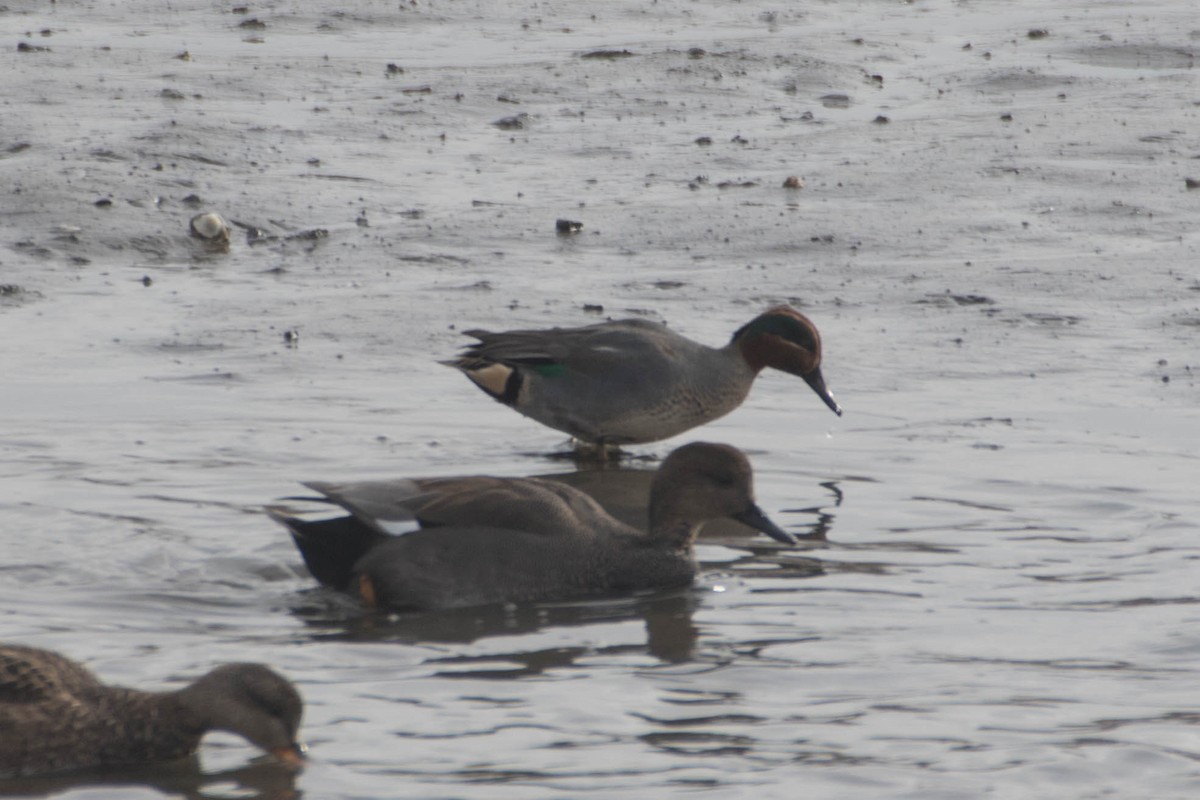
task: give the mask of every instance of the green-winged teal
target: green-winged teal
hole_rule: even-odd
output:
[[[227,664],[216,668],[179,691],[149,692],[103,685],[85,667],[54,652],[16,645],[0,645],[0,777],[39,775],[92,767],[122,765],[181,758],[195,752],[204,733],[216,729],[238,734],[290,765],[303,763],[303,748],[296,741],[303,703],[294,685],[263,665],[248,663]]]
[[[843,412],[826,387],[821,371],[821,338],[811,320],[789,306],[771,308],[737,330],[728,344],[716,349],[695,342],[657,323],[640,319],[611,321],[582,327],[498,332],[471,330],[465,333],[479,340],[456,359],[443,362],[460,370],[486,393],[524,415],[588,444],[608,446],[663,440],[723,416],[741,405],[760,370],[768,366],[801,377],[837,415]]]
[[[693,546],[701,525],[708,520],[729,516],[790,545],[796,539],[772,523],[754,503],[750,463],[740,451],[728,445],[693,443],[676,449],[662,463],[651,484],[648,534],[617,521],[587,494],[554,481],[536,478],[475,477],[305,484],[322,495],[321,500],[343,507],[351,516],[304,521],[284,507],[269,507],[271,516],[289,528],[310,571],[320,583],[356,593],[368,604],[400,609],[423,609],[560,600],[600,594],[688,585],[697,570]]]

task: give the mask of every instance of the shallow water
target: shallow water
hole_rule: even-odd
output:
[[[296,680],[305,696],[310,767],[292,777],[231,736],[210,736],[196,765],[0,786],[0,792],[86,797],[646,797],[685,792],[744,797],[867,797],[1194,796],[1200,787],[1197,675],[1200,272],[1197,259],[1200,163],[1195,16],[1191,3],[998,2],[652,3],[261,3],[240,14],[207,2],[7,3],[0,14],[7,85],[0,117],[0,309],[2,532],[0,638],[66,651],[115,683],[166,687],[224,660],[265,660]],[[822,328],[826,379],[847,412],[838,420],[795,378],[765,373],[742,409],[698,431],[636,452],[657,457],[694,438],[733,442],[752,456],[761,506],[790,531],[815,537],[790,551],[724,528],[702,540],[703,576],[689,592],[522,609],[380,618],[313,587],[286,535],[260,509],[304,480],[473,473],[560,474],[562,437],[493,403],[436,360],[453,355],[467,327],[550,326],[642,313],[715,345],[771,302],[797,303]],[[187,237],[188,219],[207,208],[242,224],[226,253]],[[642,475],[599,475],[633,509]],[[579,235],[555,236],[557,217],[583,222]]]

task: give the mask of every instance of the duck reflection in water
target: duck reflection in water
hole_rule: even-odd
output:
[[[346,597],[323,586],[309,591],[291,609],[310,628],[314,640],[361,642],[424,642],[469,643],[492,637],[528,635],[548,628],[571,627],[642,620],[646,631],[646,644],[612,646],[603,649],[645,652],[665,662],[678,663],[692,659],[699,632],[692,618],[699,599],[690,589],[661,590],[629,597],[518,605],[504,604],[414,612],[365,613],[361,605],[346,602]],[[558,648],[515,651],[478,657],[479,671],[470,670],[467,657],[454,673],[516,678],[536,674],[597,652],[592,648]],[[497,659],[514,666],[496,669]]]

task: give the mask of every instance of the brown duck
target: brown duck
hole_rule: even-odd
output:
[[[39,775],[92,767],[122,765],[181,758],[193,753],[208,730],[235,732],[290,765],[303,764],[303,748],[296,741],[303,703],[294,685],[262,664],[240,663],[221,665],[178,691],[150,692],[104,685],[83,666],[54,652],[16,645],[0,645],[0,777]]]
[[[771,522],[754,503],[750,463],[740,451],[727,445],[694,443],[676,449],[663,462],[651,483],[648,534],[615,519],[587,494],[555,481],[536,478],[475,477],[305,484],[351,515],[306,521],[282,506],[267,509],[271,516],[289,528],[309,570],[320,583],[357,593],[366,603],[400,609],[423,609],[562,600],[593,595],[689,585],[697,570],[693,545],[704,521],[730,516],[789,545],[796,540]]]

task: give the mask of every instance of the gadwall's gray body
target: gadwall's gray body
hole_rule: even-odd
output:
[[[706,347],[654,322],[638,319],[611,321],[583,327],[499,332],[472,330],[465,332],[480,341],[446,364],[458,368],[490,396],[538,422],[594,445],[616,445],[662,440],[725,415],[741,405],[759,372],[767,366],[801,377],[837,415],[842,411],[827,389],[821,372],[821,339],[814,324],[789,306],[773,307],[736,331],[728,344],[720,348]]]
[[[147,692],[101,684],[84,666],[53,652],[22,646],[0,644],[0,777],[40,775],[90,767],[121,765],[180,758],[195,752],[204,733],[216,729],[236,733],[290,764],[302,763],[302,749],[295,739],[302,712],[302,700],[291,683],[261,664],[229,664],[220,666],[176,692]]]
[[[732,517],[789,544],[796,540],[768,520],[754,503],[750,465],[742,452],[726,445],[695,443],[677,449],[664,460],[652,483],[647,534],[614,519],[586,494],[557,482],[535,478],[474,477],[351,483],[307,483],[327,501],[344,507],[352,516],[305,522],[279,506],[268,509],[272,516],[290,529],[311,573],[323,584],[358,593],[367,603],[396,608],[424,609],[568,599],[598,594],[687,585],[697,572],[693,544],[702,523],[713,518]]]

